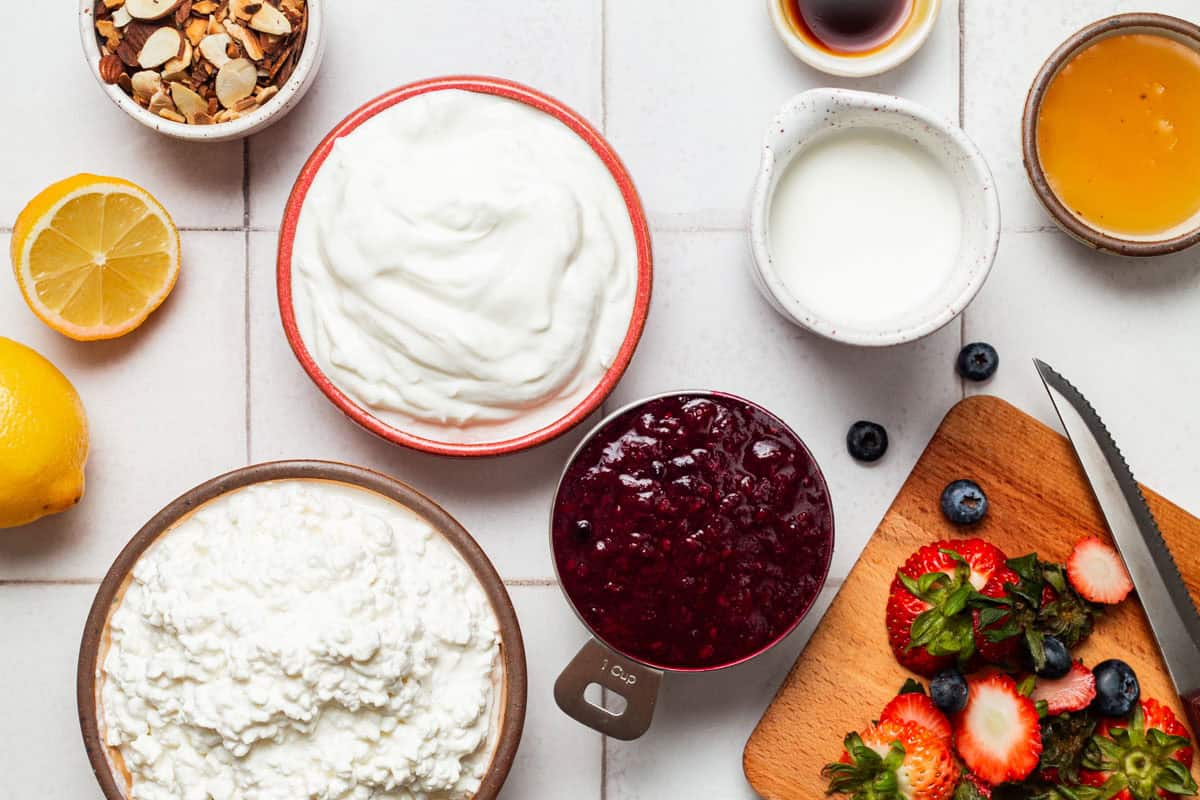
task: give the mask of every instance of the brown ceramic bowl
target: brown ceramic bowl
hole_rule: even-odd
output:
[[[215,478],[187,492],[154,516],[121,552],[101,584],[84,628],[77,674],[77,703],[86,751],[106,800],[128,800],[131,782],[119,752],[105,745],[100,712],[98,671],[108,644],[108,626],[113,610],[119,605],[136,562],[156,540],[205,504],[231,492],[255,484],[281,480],[329,481],[368,490],[394,501],[424,518],[453,546],[478,579],[497,618],[501,638],[500,691],[497,707],[498,731],[494,738],[490,767],[475,798],[481,800],[496,799],[513,764],[523,730],[527,697],[527,675],[523,640],[515,611],[502,581],[489,559],[468,532],[435,502],[406,485],[380,473],[345,464],[319,461],[282,461],[246,467]]]
[[[1098,40],[1119,34],[1148,33],[1170,37],[1200,51],[1200,27],[1179,18],[1153,13],[1126,13],[1103,19],[1086,27],[1065,41],[1047,60],[1036,77],[1027,98],[1022,127],[1024,163],[1036,195],[1059,227],[1081,242],[1099,251],[1122,256],[1147,257],[1164,255],[1184,250],[1200,242],[1200,219],[1193,221],[1191,229],[1159,238],[1149,237],[1126,238],[1095,227],[1083,220],[1062,203],[1052,188],[1042,168],[1037,142],[1038,120],[1043,100],[1050,85],[1064,67],[1080,52]]]

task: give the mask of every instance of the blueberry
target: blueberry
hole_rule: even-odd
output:
[[[1043,667],[1036,673],[1041,677],[1053,680],[1066,676],[1071,670],[1073,663],[1070,651],[1062,641],[1052,636],[1045,636],[1043,643],[1045,654],[1045,662]]]
[[[1097,695],[1090,708],[1098,714],[1108,717],[1123,717],[1130,714],[1140,699],[1140,686],[1136,675],[1129,665],[1119,659],[1110,659],[1095,666],[1093,672],[1096,684]]]
[[[959,712],[965,707],[968,697],[968,684],[962,673],[958,669],[952,668],[937,674],[932,680],[930,686],[930,696],[936,707],[946,715],[951,715]]]
[[[857,460],[865,462],[874,462],[883,457],[889,447],[888,435],[885,429],[879,424],[867,421],[860,421],[852,425],[847,435],[847,447],[851,456]]]
[[[986,343],[978,342],[966,345],[960,352],[957,361],[957,371],[965,379],[977,382],[986,380],[993,376],[999,367],[999,359],[998,354],[994,347]]]
[[[960,525],[971,525],[983,519],[988,510],[988,501],[980,486],[971,480],[956,480],[947,486],[941,497],[941,507],[944,514],[952,523]]]

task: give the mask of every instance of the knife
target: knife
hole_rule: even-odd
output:
[[[1128,569],[1172,680],[1183,702],[1193,733],[1200,737],[1200,616],[1137,482],[1111,435],[1094,408],[1074,386],[1046,363],[1035,359],[1035,364],[1106,520],[1113,538]]]

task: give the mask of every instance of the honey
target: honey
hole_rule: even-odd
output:
[[[780,0],[789,24],[797,34],[819,48],[836,55],[867,55],[885,48],[895,40],[913,16],[915,0]]]
[[[1164,34],[1121,34],[1097,41],[1073,57],[1048,86],[1038,115],[1037,142],[1039,162],[1054,193],[1073,213],[1095,228],[1117,235],[1148,236],[1166,233],[1184,224],[1200,212],[1200,52]]]

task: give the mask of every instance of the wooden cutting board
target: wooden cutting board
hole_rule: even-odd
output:
[[[766,800],[818,800],[827,787],[820,775],[822,766],[840,756],[844,734],[870,723],[909,675],[895,660],[888,647],[884,618],[889,585],[898,566],[917,548],[940,538],[975,536],[989,540],[1014,558],[1035,551],[1047,560],[1064,561],[1076,540],[1088,534],[1109,538],[1102,516],[1065,437],[997,398],[977,397],[962,402],[949,413],[843,585],[815,633],[746,745],[743,766],[749,782]],[[1181,720],[1185,719],[1139,604],[1132,599],[1109,613],[1078,653],[1089,665],[1113,656],[1126,660],[1138,673],[1144,694],[1172,704]],[[1195,600],[1200,601],[1200,521],[1148,490],[1147,498]],[[961,477],[977,481],[988,495],[991,510],[981,525],[967,531],[945,522],[939,507],[940,493],[948,483]]]

